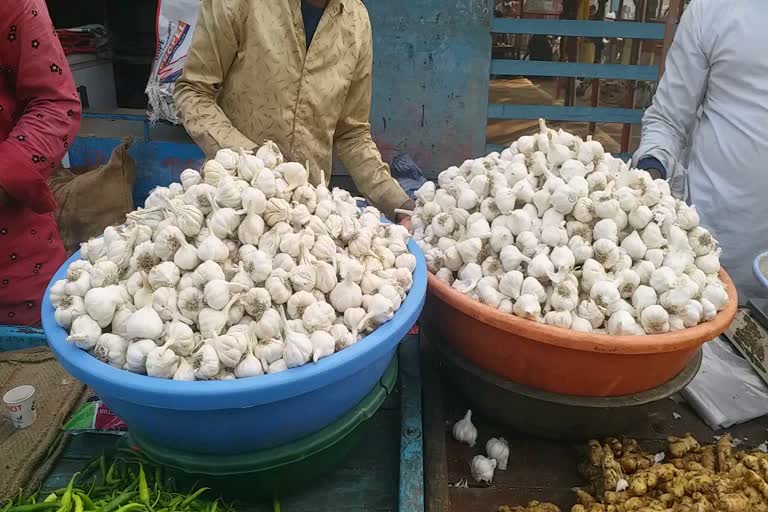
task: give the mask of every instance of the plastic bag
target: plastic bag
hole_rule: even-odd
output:
[[[396,180],[411,199],[415,198],[415,192],[427,181],[418,165],[413,161],[409,155],[405,154],[398,154],[392,160],[390,165],[392,177]]]
[[[156,30],[157,44],[154,61],[145,91],[148,96],[150,108],[149,117],[152,122],[162,118],[175,124],[181,122],[177,116],[173,96],[175,83],[181,74],[191,45],[193,32],[196,25],[200,7],[200,0],[158,0]]]
[[[726,428],[768,414],[768,386],[729,342],[721,337],[704,345],[701,369],[695,379],[680,393],[712,429]]]
[[[127,426],[97,397],[93,397],[76,409],[62,428],[65,431],[73,434],[88,433],[97,433],[122,434],[127,431]]]

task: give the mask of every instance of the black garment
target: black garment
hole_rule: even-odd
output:
[[[306,0],[302,0],[302,13],[306,38],[306,44],[308,49],[324,12],[324,8],[314,6]]]
[[[529,41],[529,59],[532,61],[552,61],[553,55],[552,47],[547,36],[543,35],[532,35]]]

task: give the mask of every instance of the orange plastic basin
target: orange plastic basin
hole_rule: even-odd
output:
[[[428,277],[428,295],[422,318],[432,332],[439,334],[440,342],[447,342],[461,355],[479,367],[514,382],[552,392],[572,395],[601,397],[627,395],[650,390],[672,379],[682,371],[702,344],[719,336],[733,322],[738,304],[736,288],[725,270],[719,274],[728,289],[729,303],[713,320],[685,330],[657,335],[629,336],[583,333],[535,322],[504,313],[465,296],[430,273]]]

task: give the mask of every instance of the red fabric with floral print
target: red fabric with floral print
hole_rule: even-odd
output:
[[[65,153],[69,142],[74,138],[79,127],[81,110],[79,100],[67,61],[50,19],[44,0],[0,0],[0,303],[0,324],[35,325],[40,324],[40,302],[47,283],[66,257],[53,216],[56,205],[47,183],[49,174]]]

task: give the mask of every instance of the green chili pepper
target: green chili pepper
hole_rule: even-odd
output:
[[[149,508],[150,506],[150,495],[145,473],[142,464],[139,464],[139,497],[141,502]]]
[[[146,507],[142,504],[136,503],[133,503],[125,505],[117,510],[117,512],[131,512],[131,511],[144,509]]]
[[[94,459],[87,464],[81,471],[81,478],[86,478],[90,476],[99,466],[100,461],[102,461],[104,456],[103,455],[98,458]]]
[[[182,502],[183,498],[183,497],[179,496],[175,496],[168,504],[168,509],[169,507],[171,512],[175,512],[178,505]]]
[[[72,505],[72,499],[74,483],[80,473],[75,473],[67,486],[66,491],[64,492],[58,512],[70,512]]]
[[[54,493],[52,493],[48,495],[43,502],[44,503],[53,503],[57,501],[58,500],[58,496]]]
[[[181,508],[183,509],[191,504],[201,495],[210,488],[204,487],[199,489],[182,501]]]
[[[43,502],[43,503],[30,504],[11,507],[6,512],[39,512],[56,508],[58,508],[58,504],[49,502],[47,503]]]
[[[279,500],[276,495],[273,498],[273,512],[281,512],[281,508]]]
[[[90,497],[89,497],[87,493],[84,493],[80,491],[76,491],[75,494],[77,496],[82,500],[83,507],[90,510],[90,509],[94,509],[96,508]]]
[[[74,494],[73,498],[75,507],[75,511],[73,512],[83,512],[84,510],[83,506],[83,502],[79,495],[75,494]]]
[[[117,462],[113,461],[108,470],[106,476],[105,480],[107,485],[115,486],[121,481],[113,475],[115,475],[116,466]]]
[[[11,499],[6,505],[5,504],[1,510],[0,508],[0,512],[6,512],[13,506],[13,502]]]
[[[122,494],[115,498],[101,509],[101,512],[111,512],[121,506],[128,501],[134,496],[134,492],[128,492]]]

